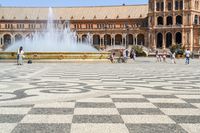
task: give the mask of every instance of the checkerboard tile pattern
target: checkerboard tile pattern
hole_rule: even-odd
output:
[[[116,93],[99,97],[83,99],[79,99],[75,101],[65,102],[41,103],[24,106],[0,106],[0,132],[5,133],[58,133],[107,133],[151,133],[160,132],[175,133],[173,132],[182,133],[199,133],[200,129],[200,109],[199,104],[196,100],[200,100],[200,95],[184,95],[176,94],[178,95],[167,94],[163,95],[159,94],[137,94],[125,93],[121,94]]]

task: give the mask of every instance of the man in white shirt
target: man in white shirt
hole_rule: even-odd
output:
[[[189,64],[190,60],[190,55],[191,53],[189,49],[187,49],[185,53],[186,58],[186,62],[184,63]]]

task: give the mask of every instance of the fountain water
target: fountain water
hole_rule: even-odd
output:
[[[15,52],[21,46],[23,47],[26,52],[97,52],[97,50],[93,47],[91,45],[91,35],[88,33],[83,43],[77,43],[77,37],[76,32],[73,32],[71,31],[69,26],[70,26],[69,22],[66,23],[66,27],[63,29],[55,28],[54,17],[53,11],[52,8],[49,8],[48,20],[47,25],[47,29],[46,29],[42,32],[36,32],[31,35],[32,36],[28,38],[28,37],[20,41],[16,42],[9,47],[4,51],[9,52]]]

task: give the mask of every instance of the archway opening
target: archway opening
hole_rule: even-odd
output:
[[[121,45],[122,43],[122,35],[118,34],[115,36],[115,45]]]
[[[182,33],[178,32],[176,34],[176,44],[182,44]]]
[[[83,34],[85,35],[82,35],[82,43],[88,43],[87,35]]]
[[[6,48],[10,45],[11,45],[12,42],[11,39],[12,41],[11,36],[12,35],[6,34],[3,36],[4,40],[4,48]]]
[[[157,24],[159,25],[163,25],[163,17],[159,16],[157,19]]]
[[[157,36],[157,48],[162,48],[163,41],[163,37],[162,33],[158,33]]]
[[[22,35],[18,34],[16,35],[15,36],[15,42],[21,41],[22,39]]]
[[[197,24],[198,24],[199,19],[198,15],[195,15],[194,23]]]
[[[176,18],[176,24],[178,25],[182,25],[182,16],[178,15]]]
[[[169,31],[166,35],[166,48],[170,48],[172,45],[172,35]]]
[[[104,36],[104,44],[107,45],[111,45],[111,35],[107,34],[105,35]]]
[[[143,34],[139,34],[137,37],[137,45],[144,45],[145,44],[144,35]]]
[[[167,25],[173,25],[173,17],[172,16],[168,16],[167,19]]]
[[[27,34],[26,37],[26,39],[33,40],[33,35],[31,34]]]
[[[93,45],[100,45],[100,35],[93,35]]]
[[[129,45],[133,45],[133,35],[132,34],[128,34],[127,39],[127,44]]]

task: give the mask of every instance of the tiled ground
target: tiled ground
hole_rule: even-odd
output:
[[[193,60],[191,65],[184,65],[184,60],[178,60],[178,64],[162,63],[155,63],[154,59],[141,58],[134,62],[129,62],[128,64],[90,63],[33,64],[31,65],[17,66],[10,63],[0,63],[0,133],[188,133],[200,133],[200,128],[200,60]]]

